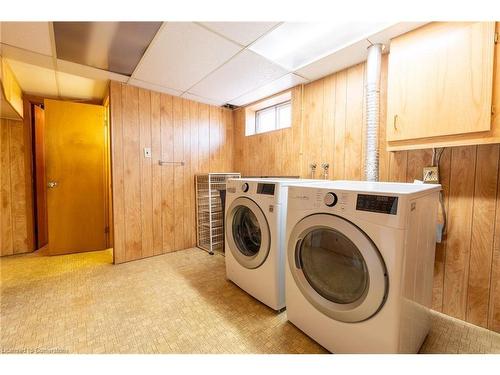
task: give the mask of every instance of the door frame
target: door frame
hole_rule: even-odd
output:
[[[38,241],[36,207],[35,173],[34,135],[34,105],[38,105],[43,107],[45,99],[61,100],[60,98],[48,96],[40,96],[23,94],[23,120],[25,143],[25,156],[26,182],[26,198],[28,234],[28,252],[39,250],[37,245]],[[109,110],[109,92],[103,101],[95,100],[91,100],[73,101],[82,104],[88,104],[101,105],[105,107],[105,114],[106,118],[105,125],[106,133],[105,131],[106,140],[105,144],[106,162],[106,170],[105,199],[106,212],[103,213],[105,216],[108,229],[107,234],[107,244],[108,248],[113,246],[112,225],[112,201],[111,178],[111,142]]]

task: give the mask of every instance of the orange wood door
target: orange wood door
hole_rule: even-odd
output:
[[[47,211],[47,193],[45,167],[45,142],[44,138],[45,120],[44,109],[37,105],[34,105],[34,133],[35,179],[36,218],[36,227],[37,249],[41,248],[48,244]]]
[[[49,241],[48,252],[52,255],[106,249],[106,238],[105,169],[105,122],[103,106],[74,103],[52,100],[45,100],[45,123],[47,195]]]

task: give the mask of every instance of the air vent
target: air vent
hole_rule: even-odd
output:
[[[238,106],[227,103],[221,106],[224,108],[228,108],[226,109],[234,110],[238,108]]]

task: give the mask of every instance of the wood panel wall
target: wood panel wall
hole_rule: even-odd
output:
[[[112,82],[110,88],[112,173],[113,193],[114,260],[119,263],[196,246],[194,174],[198,173],[215,172],[231,172],[233,157],[233,116],[229,110],[123,84]],[[167,161],[184,161],[184,166],[177,165],[159,166],[159,159]],[[146,147],[152,148],[152,158],[145,158],[142,151]]]
[[[32,216],[30,203],[31,197],[31,187],[28,176],[30,170],[25,167],[29,164],[26,159],[25,149],[31,147],[26,141],[23,122],[4,119],[0,119],[0,188],[0,251],[1,256],[17,254],[33,251],[33,243]]]
[[[444,191],[444,202],[448,216],[447,234],[442,243],[437,245],[433,294],[433,309],[500,333],[500,221],[499,144],[446,148],[440,162],[441,180]],[[318,164],[316,178],[321,177],[320,163],[330,162],[329,178],[358,180],[363,178],[363,161],[365,149],[364,126],[364,63],[292,90],[293,119],[291,128],[248,137],[244,136],[244,109],[235,110],[235,170],[245,175],[298,175],[311,178],[309,166],[312,161]],[[388,153],[385,149],[387,68],[387,56],[383,56],[382,65],[380,131],[379,137],[380,153],[379,180],[411,182],[415,179],[422,179],[422,168],[431,164],[432,153],[430,149]],[[497,75],[495,82],[494,102],[500,107],[499,83],[500,79]],[[498,115],[493,121],[500,121]]]

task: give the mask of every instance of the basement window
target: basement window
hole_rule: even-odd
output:
[[[272,131],[291,127],[292,122],[291,115],[291,92],[286,92],[286,93],[278,95],[257,103],[246,108],[246,129],[245,134],[246,136],[264,133]]]

